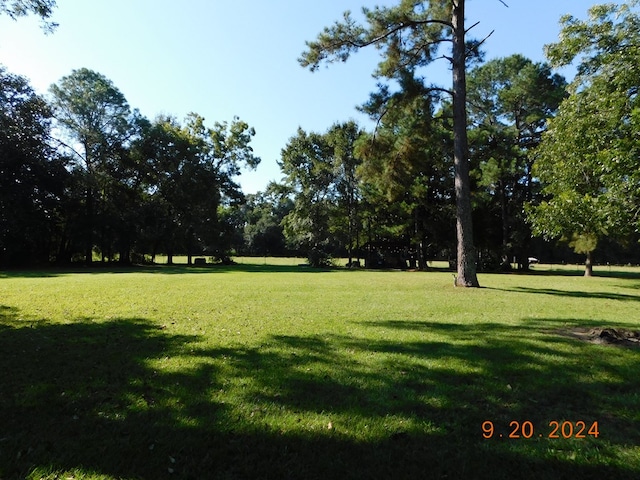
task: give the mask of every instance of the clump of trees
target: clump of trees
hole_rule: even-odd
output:
[[[220,258],[226,258],[230,240],[222,221],[224,208],[243,201],[243,195],[234,179],[244,166],[255,168],[260,161],[249,144],[256,131],[239,118],[208,127],[203,117],[193,113],[182,122],[170,117],[160,117],[151,121],[130,108],[123,94],[103,75],[87,69],[76,70],[51,87],[48,101],[34,93],[24,78],[10,74],[3,68],[0,72],[0,206],[0,266],[51,262],[66,263],[77,260],[90,264],[96,255],[103,261],[118,261],[125,264],[141,260],[143,254],[167,253],[171,264],[174,252],[187,253],[190,264],[193,255],[205,252]]]
[[[293,206],[283,219],[282,224],[290,246],[307,252],[310,264],[314,266],[323,266],[328,264],[331,254],[342,246],[351,264],[353,259],[354,250],[359,250],[359,228],[361,224],[358,210],[359,194],[356,171],[359,162],[354,153],[356,142],[363,133],[353,121],[342,124],[336,124],[323,134],[309,133],[300,128],[296,136],[291,138],[288,144],[282,151],[280,166],[284,176],[282,192],[291,196]]]
[[[357,131],[355,124],[337,125],[324,134],[310,133],[300,130],[283,151],[281,167],[284,174],[283,191],[289,194],[294,208],[283,224],[287,226],[283,233],[297,249],[338,255],[355,246],[368,265],[375,265],[379,253],[391,259],[381,265],[427,268],[427,259],[448,259],[456,263],[456,234],[455,177],[452,164],[453,132],[451,102],[436,95],[414,71],[397,72],[396,89],[382,85],[360,109],[377,121],[376,131],[347,135],[344,130]],[[511,260],[516,257],[521,268],[526,270],[531,252],[531,231],[524,214],[525,205],[540,200],[540,185],[532,172],[534,157],[549,119],[554,115],[566,94],[566,82],[545,64],[516,55],[476,66],[468,71],[468,120],[470,181],[479,267],[483,269],[511,268]],[[346,176],[338,167],[346,165],[334,152],[331,141],[339,133],[351,150]],[[348,239],[335,233],[346,232],[335,223],[340,218],[352,234]]]
[[[526,269],[531,251],[531,231],[524,212],[525,206],[538,201],[540,194],[540,182],[533,172],[534,161],[549,119],[553,118],[566,94],[566,83],[564,78],[552,72],[549,64],[535,63],[519,54],[505,58],[494,59],[470,71],[468,84],[469,114],[470,158],[475,182],[475,216],[478,230],[485,232],[478,236],[478,247],[493,265],[499,264],[504,268],[515,258],[520,269]]]
[[[456,210],[455,214],[457,238],[457,285],[475,287],[479,286],[476,271],[476,257],[473,238],[471,191],[468,157],[466,83],[466,70],[468,63],[473,61],[478,53],[479,41],[467,41],[465,22],[465,0],[432,0],[428,2],[402,2],[393,7],[362,8],[367,25],[362,25],[355,21],[349,12],[344,13],[344,20],[326,28],[315,41],[306,43],[308,48],[300,60],[302,65],[315,70],[324,61],[346,61],[353,52],[373,45],[384,53],[375,75],[384,81],[401,80],[407,73],[417,79],[416,72],[439,56],[442,44],[450,45],[450,49],[442,55],[450,61],[452,73],[452,89],[429,87],[429,91],[448,93],[451,97],[452,141],[452,160]]]
[[[636,12],[639,1],[592,7],[588,21],[563,16],[561,41],[546,48],[550,64],[536,63],[518,54],[484,62],[480,41],[465,39],[464,0],[434,0],[427,2],[400,2],[397,6],[363,10],[365,25],[358,24],[349,14],[309,43],[300,62],[314,71],[322,62],[345,61],[356,50],[375,44],[382,56],[375,74],[381,84],[360,109],[374,120],[377,127],[368,133],[353,121],[336,123],[324,132],[298,130],[283,148],[279,164],[284,178],[256,194],[244,195],[235,180],[243,167],[255,168],[260,160],[250,147],[254,129],[238,118],[210,126],[195,112],[183,120],[164,115],[151,121],[129,106],[121,92],[105,76],[87,69],[76,70],[52,86],[47,100],[35,94],[25,79],[0,68],[0,265],[101,260],[127,263],[167,253],[170,264],[175,254],[198,255],[205,253],[225,260],[233,253],[256,255],[305,255],[313,266],[327,266],[333,257],[348,257],[348,265],[428,268],[429,259],[448,259],[457,272],[457,285],[477,286],[476,269],[527,269],[529,256],[558,261],[569,257],[565,245],[587,258],[586,275],[590,275],[598,245],[607,245],[608,261],[633,258],[640,222],[638,79],[640,18]],[[453,70],[452,88],[430,85],[423,68],[439,57],[449,58]],[[15,16],[34,12],[47,21],[55,2],[25,2],[0,3],[0,11]],[[579,61],[578,76],[569,84],[551,68]]]
[[[390,226],[396,238],[416,252],[422,267],[432,245],[441,250],[452,243],[445,232],[451,231],[451,218],[455,219],[456,250],[458,286],[478,286],[475,267],[508,268],[514,257],[521,269],[527,269],[532,247],[531,234],[567,243],[578,253],[587,254],[585,275],[591,275],[592,255],[601,239],[618,240],[631,246],[636,243],[639,224],[638,133],[638,51],[640,18],[634,10],[640,2],[593,6],[586,22],[563,16],[561,41],[546,48],[553,66],[565,66],[579,58],[579,73],[570,86],[546,64],[536,64],[519,55],[482,64],[481,41],[465,39],[464,0],[434,0],[427,2],[402,2],[392,7],[363,8],[365,24],[358,23],[349,12],[310,43],[299,62],[314,71],[323,62],[346,61],[354,51],[374,45],[381,51],[381,61],[374,75],[382,81],[380,89],[362,109],[378,120],[378,127],[366,143],[359,143],[359,175],[364,217]],[[450,60],[453,76],[451,89],[430,85],[421,72],[437,57]]]
[[[58,154],[49,141],[52,118],[52,112],[46,101],[35,93],[24,78],[7,72],[5,68],[0,68],[0,265],[28,262],[48,262],[50,250],[55,250],[60,238],[71,182],[70,173],[66,168],[68,160]]]

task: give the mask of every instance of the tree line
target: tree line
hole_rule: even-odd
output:
[[[208,255],[224,261],[233,253],[264,255],[302,254],[315,266],[328,264],[332,256],[347,257],[350,265],[426,268],[430,259],[449,259],[458,272],[458,284],[476,286],[475,269],[528,268],[530,256],[557,261],[570,257],[557,241],[586,256],[589,275],[597,247],[606,261],[627,261],[637,256],[640,197],[638,141],[638,2],[593,6],[586,21],[563,16],[561,41],[545,47],[549,63],[535,62],[520,55],[485,61],[481,49],[483,41],[466,39],[463,0],[432,0],[428,2],[402,2],[397,6],[364,10],[365,26],[347,15],[308,44],[299,62],[313,70],[322,62],[345,61],[354,50],[374,45],[382,52],[376,75],[380,86],[360,108],[376,123],[372,132],[352,121],[337,123],[322,132],[297,131],[283,148],[279,162],[283,178],[257,194],[244,195],[235,181],[242,167],[255,168],[259,162],[250,145],[254,130],[241,119],[205,126],[205,119],[194,113],[181,121],[166,115],[150,121],[130,106],[114,84],[98,72],[78,69],[51,87],[47,100],[34,93],[27,80],[1,69],[0,86],[0,265],[82,261],[152,261],[159,252],[168,255]],[[423,68],[440,56],[450,59],[455,78],[453,90],[429,84]],[[570,83],[551,69],[578,61],[578,76]]]
[[[243,166],[254,167],[260,162],[249,145],[255,132],[247,123],[239,119],[207,126],[203,117],[192,112],[183,122],[169,116],[161,116],[152,121],[131,109],[122,93],[103,75],[87,69],[76,70],[51,87],[48,101],[36,94],[25,79],[1,69],[0,74],[0,130],[0,209],[1,213],[0,264],[5,265],[109,261],[125,263],[142,260],[145,253],[152,258],[159,252],[167,253],[170,263],[175,252],[191,256],[205,250],[222,259],[227,255],[229,234],[220,222],[219,210],[242,200],[243,195],[235,179]]]

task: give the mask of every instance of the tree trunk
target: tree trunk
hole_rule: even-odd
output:
[[[156,241],[155,240],[152,244],[151,263],[151,264],[155,264],[156,255],[157,255],[158,246]]]
[[[593,275],[593,252],[591,251],[587,252],[586,256],[585,265],[585,269],[584,276],[587,277],[592,277]]]
[[[361,223],[359,215],[359,202],[356,198],[354,205],[354,217],[355,239],[355,244],[356,258],[359,266],[360,264],[361,257],[360,246],[360,231]]]
[[[122,234],[120,242],[119,255],[119,263],[123,265],[131,265],[131,243],[127,235]]]
[[[86,213],[87,217],[86,221],[85,244],[85,265],[91,265],[93,260],[93,230],[94,218],[93,191],[90,185],[86,192]]]
[[[508,257],[510,252],[509,251],[509,219],[507,205],[507,197],[504,182],[500,179],[499,186],[499,192],[501,212],[502,234],[502,254]]]
[[[476,271],[476,259],[473,238],[472,215],[468,155],[466,101],[466,54],[464,16],[464,0],[453,1],[453,13],[452,17],[453,33],[453,114],[454,144],[454,160],[457,226],[457,273],[456,286],[479,287]]]

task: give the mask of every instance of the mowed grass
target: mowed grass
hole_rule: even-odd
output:
[[[530,275],[479,275],[484,289],[454,289],[450,272],[319,271],[284,262],[273,266],[258,258],[255,263],[224,267],[151,267],[123,270],[0,272],[0,478],[150,479],[413,478],[630,478],[640,478],[640,350],[578,341],[562,332],[571,327],[621,327],[640,330],[640,270],[603,271],[604,277],[585,279],[571,271],[546,271]],[[580,422],[598,425],[598,434],[575,438]],[[555,420],[570,438],[549,438]],[[508,438],[516,427],[530,421],[534,431],[518,429],[521,438]],[[494,424],[493,439],[483,439],[483,422]]]

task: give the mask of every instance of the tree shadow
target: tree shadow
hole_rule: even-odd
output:
[[[64,268],[54,267],[34,269],[16,269],[0,270],[0,278],[50,278],[75,274],[119,274],[142,273],[165,275],[201,274],[242,272],[257,273],[318,273],[336,271],[348,271],[340,268],[315,268],[304,265],[280,265],[236,264],[231,265],[213,264],[201,266],[175,265],[149,265],[129,266],[99,265],[88,267],[82,267]]]
[[[544,276],[559,277],[584,277],[584,265],[574,265],[574,268],[548,268],[540,269],[533,265],[530,269],[526,270],[496,271],[488,271],[483,273],[490,273],[496,275],[537,276],[546,277]],[[640,279],[640,270],[635,271],[623,270],[614,266],[608,266],[598,265],[594,267],[593,276],[596,277],[628,279],[631,280],[636,279]]]
[[[611,446],[640,444],[637,391],[640,384],[632,363],[639,359],[630,352],[621,357],[591,356],[565,338],[540,333],[540,324],[527,324],[517,329],[489,324],[469,325],[392,321],[366,323],[381,334],[361,336],[329,333],[321,336],[272,335],[262,346],[210,346],[194,335],[174,335],[143,318],[123,318],[103,323],[85,319],[66,324],[19,320],[18,310],[3,306],[0,315],[0,479],[35,477],[74,470],[112,478],[229,478],[480,478],[637,478],[639,465],[605,464],[549,454],[549,450],[597,452],[605,459]],[[532,420],[540,429],[551,420],[600,420],[602,440],[530,440],[482,439],[481,423],[487,420],[495,422],[497,431],[508,433],[509,420]],[[386,341],[385,329],[430,330],[443,340]],[[585,381],[585,366],[574,356],[582,354],[596,370],[610,372],[615,381]],[[369,437],[352,433],[366,431],[366,424],[389,418],[391,423],[385,434]],[[314,419],[324,428],[298,427],[279,419],[298,415],[303,423]],[[336,423],[327,429],[326,420]]]
[[[488,289],[493,290],[522,293],[529,293],[547,295],[578,298],[601,299],[627,301],[640,301],[640,295],[628,294],[609,292],[598,292],[574,290],[564,290],[548,288],[517,287],[505,289],[503,288],[487,287]]]

